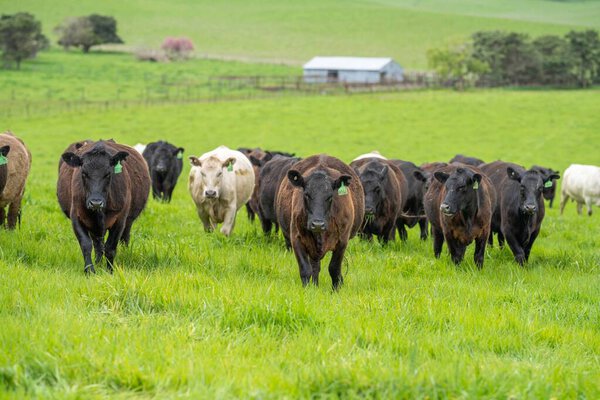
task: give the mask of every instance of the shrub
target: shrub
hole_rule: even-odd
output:
[[[194,46],[192,41],[188,38],[182,38],[168,37],[162,42],[161,49],[165,52],[167,57],[171,60],[184,60],[190,58],[194,50]]]
[[[112,17],[93,14],[89,16],[84,16],[66,19],[63,23],[55,28],[55,32],[59,35],[58,43],[66,49],[70,47],[81,47],[84,53],[88,53],[92,46],[103,44],[114,43],[118,44],[123,43],[122,39],[116,34],[117,26],[116,20]]]

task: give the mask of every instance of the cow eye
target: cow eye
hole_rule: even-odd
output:
[[[380,189],[381,191],[380,187],[375,187],[374,190],[375,193],[380,193]]]
[[[105,178],[109,178],[111,175],[111,173],[107,173],[104,177]]]
[[[217,175],[217,177],[220,177],[222,174],[222,172],[218,172]]]
[[[82,176],[87,179],[88,177],[89,179],[89,176],[86,172],[82,172]]]

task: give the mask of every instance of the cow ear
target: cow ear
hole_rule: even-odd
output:
[[[259,167],[262,165],[262,164],[261,160],[257,159],[255,156],[251,155],[248,157],[252,165]]]
[[[199,159],[195,156],[189,156],[188,159],[189,159],[192,166],[202,167],[200,166],[202,166],[200,159]]]
[[[386,176],[389,170],[389,169],[388,165],[384,165],[379,174],[382,178]]]
[[[415,170],[414,172],[413,170],[413,176],[418,180],[423,181],[421,182],[426,182],[427,180],[427,178],[423,172],[419,170]]]
[[[229,165],[233,166],[235,164],[236,160],[236,158],[235,157],[231,157],[229,158],[223,162],[222,167],[225,168],[231,166]]]
[[[79,149],[84,146],[84,143],[82,142],[78,142],[75,144],[75,148],[78,149]]]
[[[266,153],[262,160],[263,164],[264,164],[269,161],[274,157],[274,154],[270,152],[266,152]]]
[[[560,179],[560,175],[557,173],[552,173],[548,178],[547,180],[550,181],[557,179]]]
[[[177,155],[181,154],[183,155],[184,151],[184,148],[182,147],[177,148],[173,153],[173,156],[179,156]]]
[[[68,165],[75,168],[81,166],[82,164],[82,159],[77,155],[71,152],[67,152],[62,155],[62,157],[63,161]]]
[[[337,178],[333,184],[333,188],[334,190],[339,189],[342,185],[343,184],[345,186],[349,186],[352,177],[348,175],[342,175],[338,178]]]
[[[121,151],[111,157],[110,164],[112,166],[114,166],[123,161],[129,156],[129,153],[124,151]]]
[[[299,171],[295,170],[289,170],[287,174],[288,178],[292,185],[299,187],[304,188],[305,184],[304,180],[302,176]]]
[[[449,177],[449,174],[439,171],[438,171],[434,173],[435,180],[436,178],[440,183],[445,183]]]
[[[521,176],[518,172],[511,167],[507,167],[507,172],[509,179],[514,180],[518,182],[521,182],[522,177]]]
[[[6,145],[0,148],[0,155],[4,156],[5,157],[7,156],[10,150],[10,145]]]
[[[475,182],[480,183],[482,178],[482,175],[478,173],[475,173],[472,177],[473,182]]]

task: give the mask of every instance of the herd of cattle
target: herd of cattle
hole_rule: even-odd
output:
[[[303,284],[318,283],[321,261],[327,252],[332,252],[329,269],[334,289],[342,283],[341,266],[348,241],[357,234],[370,241],[374,235],[383,243],[394,240],[397,231],[401,240],[407,240],[407,229],[419,225],[421,239],[426,240],[430,223],[435,257],[439,257],[445,241],[453,262],[460,263],[469,244],[475,242],[474,261],[479,268],[483,266],[486,243],[492,245],[494,233],[501,247],[506,241],[519,265],[527,262],[545,215],[544,197],[553,203],[559,173],[551,169],[537,166],[527,169],[516,164],[500,161],[486,163],[480,159],[458,155],[448,162],[427,163],[419,166],[407,161],[387,159],[376,151],[358,156],[349,164],[325,154],[315,155],[302,159],[288,153],[245,148],[235,150],[222,146],[198,157],[188,156],[191,166],[188,188],[205,231],[211,232],[221,223],[220,233],[229,236],[233,231],[238,210],[245,205],[250,219],[254,221],[257,215],[266,236],[281,229],[287,247],[292,249],[297,259]],[[111,271],[119,242],[129,243],[132,224],[145,208],[150,191],[156,199],[169,202],[183,167],[184,148],[162,141],[131,147],[108,140],[87,140],[70,144],[60,157],[57,190],[58,201],[64,214],[69,218],[83,254],[85,272],[95,272],[94,267],[104,256]],[[20,220],[20,210],[26,181],[31,165],[31,154],[22,141],[9,132],[0,134],[0,222],[12,230]],[[574,164],[563,173],[561,189],[561,214],[568,199],[576,201],[579,214],[585,203],[591,216],[593,205],[600,206],[600,167]],[[92,248],[96,258],[92,262]]]

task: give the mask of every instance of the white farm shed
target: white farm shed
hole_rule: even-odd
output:
[[[376,83],[402,81],[403,77],[403,70],[401,66],[391,58],[347,57],[315,57],[303,66],[305,82],[314,83],[338,82],[357,83]]]

